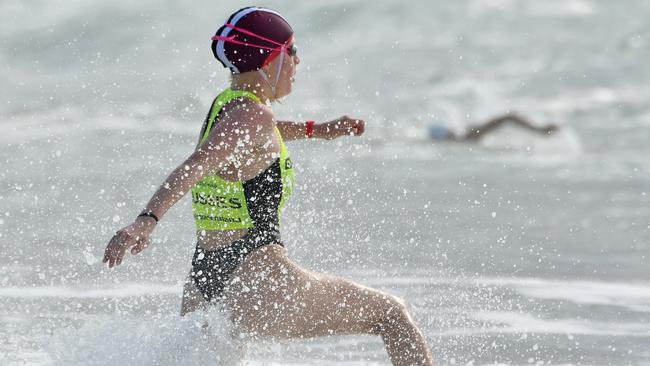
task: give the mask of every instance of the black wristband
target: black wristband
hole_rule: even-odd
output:
[[[149,211],[144,211],[137,216],[139,217],[149,217],[153,218],[156,222],[157,224],[159,220],[158,218],[153,212]]]

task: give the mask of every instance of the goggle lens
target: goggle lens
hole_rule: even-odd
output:
[[[297,55],[298,49],[296,45],[295,44],[291,44],[293,45],[286,47],[287,54],[292,57]]]

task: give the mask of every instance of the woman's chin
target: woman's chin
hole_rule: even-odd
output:
[[[292,86],[290,83],[286,88],[282,90],[279,97],[281,98],[285,97],[291,93],[292,91]]]

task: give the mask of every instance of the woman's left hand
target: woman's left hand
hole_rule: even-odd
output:
[[[314,128],[314,136],[317,137],[330,140],[343,136],[359,136],[363,134],[365,130],[365,124],[364,120],[352,118],[346,115],[332,121],[318,124]]]

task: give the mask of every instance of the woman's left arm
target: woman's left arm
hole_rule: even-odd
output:
[[[311,138],[318,138],[330,140],[343,136],[359,136],[363,134],[365,130],[365,121],[346,116],[344,116],[332,121],[320,123],[314,123]],[[304,139],[308,138],[307,122],[276,121],[277,126],[284,140],[291,140]]]

